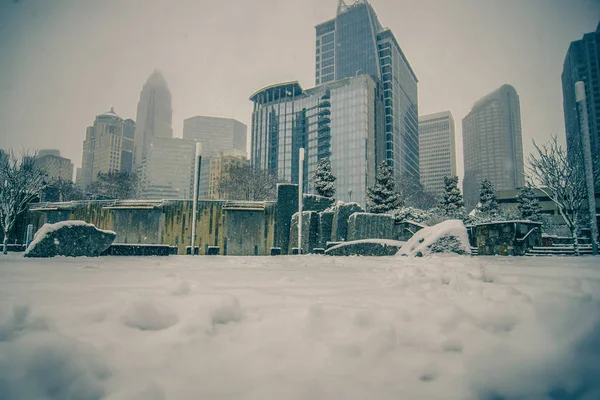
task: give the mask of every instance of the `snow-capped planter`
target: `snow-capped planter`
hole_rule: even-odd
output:
[[[417,256],[417,257],[443,253],[451,253],[463,255],[470,254],[470,248],[467,231],[462,221],[458,220],[448,220],[431,227],[426,227],[415,233],[413,237],[398,251],[397,256]]]
[[[405,242],[386,239],[363,239],[365,240],[360,240],[345,242],[332,247],[326,250],[324,254],[335,256],[350,256],[354,255],[365,256],[391,256],[397,253],[399,249],[403,246]]]
[[[116,237],[116,233],[111,231],[101,230],[90,224],[83,221],[65,221],[53,224],[44,224],[36,233],[33,240],[25,252],[24,257],[41,258],[52,257],[60,255],[74,257],[83,256],[94,257],[98,256],[110,246]]]

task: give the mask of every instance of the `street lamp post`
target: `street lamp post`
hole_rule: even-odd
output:
[[[305,152],[305,148],[299,148],[299,172],[298,203],[298,254],[302,254],[302,221],[303,199],[303,169]]]

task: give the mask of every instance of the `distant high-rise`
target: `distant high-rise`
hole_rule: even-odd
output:
[[[519,96],[513,86],[503,85],[498,89],[476,102],[471,111],[462,121],[463,131],[464,175],[463,188],[465,204],[468,210],[477,204],[479,196],[479,187],[482,179],[489,179],[494,185],[496,190],[511,190],[524,186],[524,166]]]
[[[73,172],[74,166],[70,159],[59,156],[61,151],[52,149],[43,149],[38,152],[34,162],[36,167],[44,171],[47,182],[57,181],[55,180],[72,181],[73,179]]]
[[[214,199],[226,199],[226,195],[219,192],[219,184],[222,178],[228,175],[228,168],[232,166],[238,166],[247,165],[248,161],[246,157],[246,153],[247,152],[235,149],[223,152],[220,152],[218,156],[211,158],[210,165],[210,175],[208,193],[208,197]]]
[[[193,198],[193,184],[194,161],[196,146],[194,141],[177,138],[170,138],[154,137],[151,142],[146,152],[145,160],[142,166],[141,175],[143,180],[142,185],[142,197],[146,199],[170,199]]]
[[[94,124],[86,129],[86,137],[83,143],[82,166],[77,172],[77,184],[85,190],[96,178],[98,173],[119,172],[131,172],[133,155],[133,137],[135,130],[135,122],[130,119],[124,120],[115,113],[111,107],[111,110],[96,117]]]
[[[172,127],[172,116],[171,95],[164,77],[161,72],[155,70],[147,80],[142,89],[138,103],[134,144],[134,157],[133,164],[136,169],[141,168],[149,146],[153,137],[171,138],[173,136]]]
[[[565,58],[562,75],[563,97],[563,102],[568,154],[581,157],[579,148],[581,144],[580,129],[574,88],[576,82],[583,81],[585,85],[585,91],[587,103],[588,122],[592,154],[600,154],[600,30],[600,22],[595,32],[586,33],[582,39],[571,43]]]
[[[421,183],[427,191],[440,196],[444,193],[444,177],[456,176],[455,130],[454,125],[454,121],[451,112],[447,111],[421,116],[419,118],[419,155]]]
[[[183,133],[183,139],[191,140],[202,143],[202,163],[200,173],[199,194],[200,198],[209,197],[210,171],[210,163],[212,158],[218,156],[220,152],[225,152],[233,150],[241,151],[246,155],[247,137],[247,126],[235,119],[204,116],[195,116],[184,120]]]
[[[418,107],[417,78],[391,30],[382,27],[371,5],[365,0],[358,0],[353,4],[349,5],[340,0],[336,17],[316,26],[316,85],[364,74],[372,76],[381,87],[385,104],[385,143],[377,144],[385,147],[386,160],[394,169],[396,179],[405,174],[419,179]]]

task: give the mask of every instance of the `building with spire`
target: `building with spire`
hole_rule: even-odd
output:
[[[133,163],[135,168],[138,169],[142,166],[151,141],[153,137],[169,138],[173,137],[172,124],[172,114],[171,95],[166,80],[160,71],[155,70],[147,80],[142,89],[137,109],[136,126],[134,146],[134,158]]]
[[[339,0],[336,17],[316,26],[315,81],[316,85],[352,77],[364,74],[373,77],[381,85],[385,107],[385,143],[379,144],[385,147],[386,160],[394,169],[396,178],[406,174],[419,180],[419,154],[417,77],[391,30],[382,26],[372,6],[365,0],[358,0],[348,5],[344,0]]]
[[[476,206],[479,198],[480,185],[483,179],[488,179],[493,183],[496,191],[513,190],[524,186],[524,169],[520,106],[519,97],[514,87],[510,85],[504,85],[476,102],[469,114],[462,120],[463,135],[464,169],[463,191],[466,209],[469,210]]]
[[[132,165],[134,145],[135,123],[130,119],[124,120],[116,114],[113,108],[109,111],[95,117],[94,124],[86,129],[86,137],[83,143],[82,166],[77,171],[77,178],[76,183],[85,190],[96,178],[98,173],[121,172],[132,172]]]

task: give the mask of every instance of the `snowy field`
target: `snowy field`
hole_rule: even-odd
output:
[[[381,258],[337,258],[322,256],[282,257],[194,257],[176,256],[164,258],[26,259],[16,253],[0,257],[0,399],[370,399],[600,399],[600,258],[503,258],[499,257]]]

